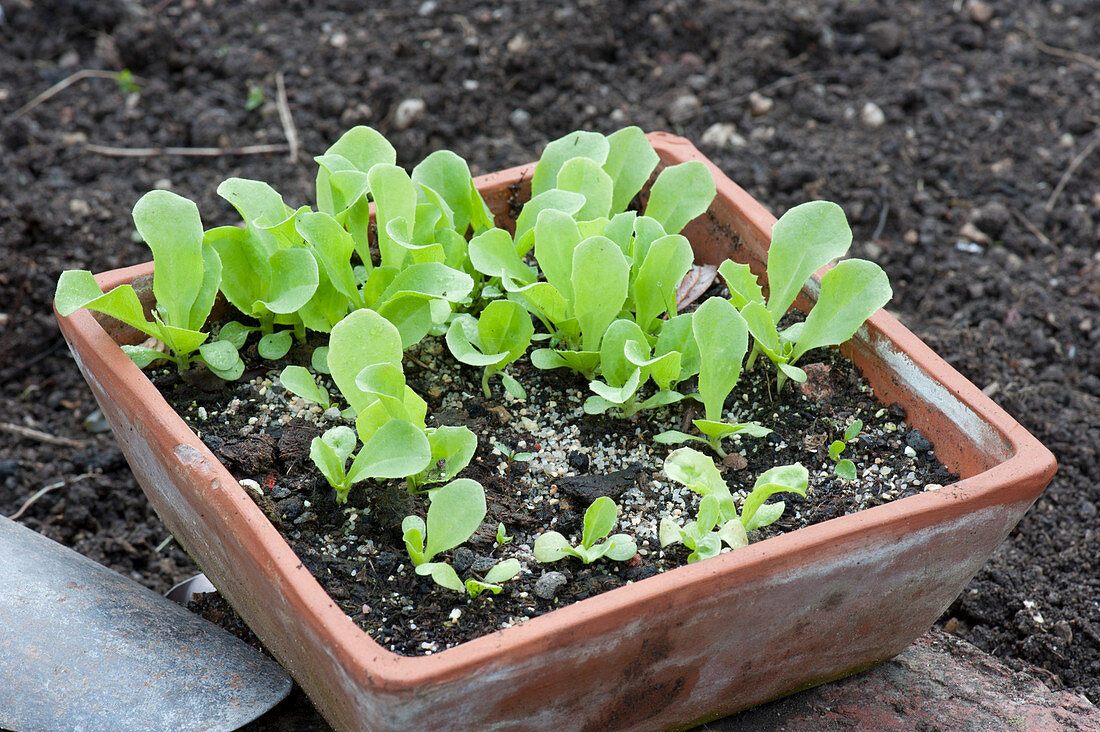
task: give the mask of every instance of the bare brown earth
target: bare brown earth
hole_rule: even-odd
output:
[[[33,428],[62,440],[61,444],[0,432],[0,511],[11,516],[40,488],[61,483],[27,508],[20,521],[160,591],[197,570],[174,543],[157,550],[168,534],[152,513],[110,437],[84,422],[95,406],[53,322],[50,302],[57,275],[68,267],[99,271],[149,259],[144,246],[133,241],[129,210],[142,193],[159,185],[196,199],[209,226],[231,219],[213,190],[231,174],[267,180],[295,205],[313,201],[311,161],[346,128],[364,122],[392,139],[407,166],[439,147],[454,149],[480,173],[533,160],[546,142],[578,127],[609,131],[630,123],[685,135],[775,213],[812,197],[836,200],[848,210],[856,236],[855,254],[879,261],[895,284],[891,311],[1056,452],[1061,468],[1047,492],[943,618],[943,626],[1017,668],[1037,668],[1048,684],[1100,700],[1100,240],[1100,2],[851,1],[687,2],[442,3],[361,3],[4,1],[0,41],[0,423]],[[299,149],[293,161],[283,152],[192,157],[175,154],[128,157],[92,148],[239,147],[287,143],[277,110],[277,75],[283,76]],[[140,92],[125,91],[111,78],[81,79],[20,115],[15,112],[50,86],[83,69],[122,70],[135,74]],[[298,696],[259,726],[299,730],[322,724]]]

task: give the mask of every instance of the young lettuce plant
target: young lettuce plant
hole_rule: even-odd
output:
[[[633,320],[620,319],[613,322],[609,327],[601,343],[600,354],[601,371],[606,381],[592,380],[588,386],[595,393],[584,402],[584,411],[589,414],[599,414],[616,407],[622,417],[629,418],[642,409],[654,408],[679,401],[683,396],[670,388],[681,372],[680,352],[674,351],[653,358],[645,334]],[[651,378],[658,385],[658,392],[639,403],[636,398],[639,387]]]
[[[71,270],[62,273],[55,293],[55,308],[64,317],[83,307],[109,315],[164,343],[169,349],[169,355],[149,347],[123,345],[122,349],[142,368],[161,358],[172,359],[182,374],[188,369],[192,360],[197,358],[219,377],[230,380],[238,378],[243,371],[244,365],[234,344],[227,340],[207,342],[208,334],[202,331],[213,307],[222,271],[222,263],[214,247],[205,242],[200,214],[194,203],[174,193],[159,190],[147,193],[134,205],[133,218],[136,228],[151,250],[154,260],[153,292],[157,302],[149,321],[132,285],[122,285],[105,294],[89,271]]]
[[[230,177],[218,186],[217,193],[237,209],[245,223],[244,228],[233,226],[217,227],[206,232],[204,240],[216,249],[223,264],[220,288],[226,299],[242,313],[259,321],[259,327],[251,328],[236,323],[233,331],[238,348],[242,347],[248,332],[257,329],[262,335],[257,348],[262,357],[275,360],[284,356],[292,344],[291,332],[274,330],[276,323],[291,325],[299,340],[304,340],[306,324],[300,312],[314,296],[319,284],[318,264],[295,230],[296,211],[285,205],[280,195],[265,182]]]
[[[662,547],[681,542],[693,551],[687,561],[692,562],[718,555],[723,543],[734,549],[748,545],[748,532],[775,522],[785,510],[785,502],[764,503],[777,492],[790,492],[805,496],[808,483],[808,471],[800,464],[777,466],[761,474],[743,503],[739,514],[733,497],[712,459],[688,447],[674,450],[665,460],[664,471],[669,478],[702,495],[697,520],[681,526],[667,516],[661,520],[659,534]]]
[[[409,443],[424,439],[422,433],[409,423],[398,420],[390,420],[376,431],[355,456],[349,468],[346,463],[357,445],[356,434],[351,428],[341,425],[327,430],[322,436],[313,438],[309,455],[336,493],[336,502],[341,505],[346,503],[352,486],[367,479],[377,480],[402,478],[422,470],[427,457],[407,448]]]
[[[415,515],[405,517],[402,523],[403,540],[418,575],[431,577],[440,586],[460,592],[466,592],[472,600],[484,591],[501,592],[500,583],[513,578],[522,569],[517,559],[504,560],[490,569],[482,580],[470,578],[463,582],[448,563],[431,561],[438,554],[456,547],[469,539],[480,525],[487,511],[484,490],[476,481],[459,478],[431,492],[426,521]]]
[[[481,383],[485,398],[490,397],[489,378],[499,373],[506,390],[519,400],[527,397],[519,381],[502,370],[525,354],[535,331],[529,313],[518,303],[507,300],[494,300],[483,309],[478,318],[466,313],[459,314],[451,322],[446,335],[447,346],[456,359],[470,365],[483,367]]]
[[[556,562],[568,555],[576,558],[588,565],[603,556],[616,561],[627,561],[637,554],[637,545],[633,538],[625,534],[609,535],[617,520],[619,507],[608,496],[601,496],[591,503],[584,516],[581,543],[577,546],[572,546],[566,538],[558,532],[550,530],[540,535],[534,543],[533,552],[538,561],[545,563]]]
[[[830,445],[828,450],[829,458],[836,463],[834,469],[837,476],[848,481],[853,481],[857,478],[856,466],[852,460],[840,457],[846,448],[847,444],[858,436],[863,427],[863,420],[856,419],[846,427],[841,440],[834,440]]]
[[[683,432],[672,430],[661,433],[654,438],[657,442],[667,444],[688,441],[704,441],[723,458],[727,455],[720,442],[726,437],[743,434],[758,437],[766,436],[771,430],[756,423],[729,423],[721,420],[725,401],[739,380],[743,360],[748,347],[748,330],[744,320],[729,301],[716,297],[711,297],[691,315],[691,333],[699,353],[698,394],[694,397],[703,403],[705,418],[692,421],[705,437],[696,437]]]
[[[774,363],[778,371],[777,384],[781,390],[787,378],[801,382],[806,380],[805,372],[795,366],[795,362],[810,349],[846,342],[870,316],[890,300],[892,292],[887,276],[877,264],[859,259],[843,260],[823,276],[817,301],[804,321],[778,332],[777,325],[813,273],[832,260],[845,255],[851,246],[852,234],[842,209],[833,202],[816,201],[794,206],[774,224],[767,262],[767,275],[770,291],[766,303],[759,283],[746,265],[726,261],[718,268],[731,293],[731,300],[741,313],[754,340],[753,350],[749,357],[749,368],[761,351]]]
[[[410,490],[418,492],[428,484],[451,480],[470,462],[476,449],[476,436],[466,427],[442,426],[428,429],[425,424],[427,405],[406,383],[401,367],[402,339],[397,327],[374,311],[365,309],[352,312],[332,329],[327,358],[330,375],[356,419],[356,430],[363,444],[370,442],[376,432],[392,421],[410,424],[406,442],[391,446],[396,455],[404,455],[406,468],[418,467],[399,477],[407,478]]]

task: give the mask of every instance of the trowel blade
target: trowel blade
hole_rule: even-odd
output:
[[[277,663],[217,626],[152,591],[23,526],[0,516],[0,728],[15,730],[234,730],[259,716],[284,698],[291,689],[291,679]]]

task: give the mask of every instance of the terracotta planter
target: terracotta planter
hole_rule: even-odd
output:
[[[860,366],[884,404],[896,401],[906,408],[909,422],[936,443],[938,457],[963,478],[956,484],[803,529],[624,587],[425,658],[400,657],[380,647],[339,610],[229,473],[175,414],[88,310],[59,320],[64,335],[149,499],[169,528],[335,727],[347,729],[659,729],[703,722],[867,667],[897,654],[933,623],[1011,530],[1056,472],[1052,454],[885,311],[875,315],[844,350]],[[687,227],[698,261],[715,263],[728,256],[762,270],[774,218],[711,164],[719,193],[709,212]],[[480,177],[477,184],[494,210],[503,214],[517,188],[522,201],[531,165]],[[684,139],[658,133],[650,137],[665,164],[704,157]],[[107,289],[152,272],[150,264],[101,274],[99,282]],[[816,297],[809,286],[801,305]]]

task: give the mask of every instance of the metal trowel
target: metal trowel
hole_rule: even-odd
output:
[[[168,599],[23,526],[0,516],[0,728],[21,732],[35,730],[234,730],[261,715],[289,694],[293,682],[285,671],[275,662],[227,632]]]

